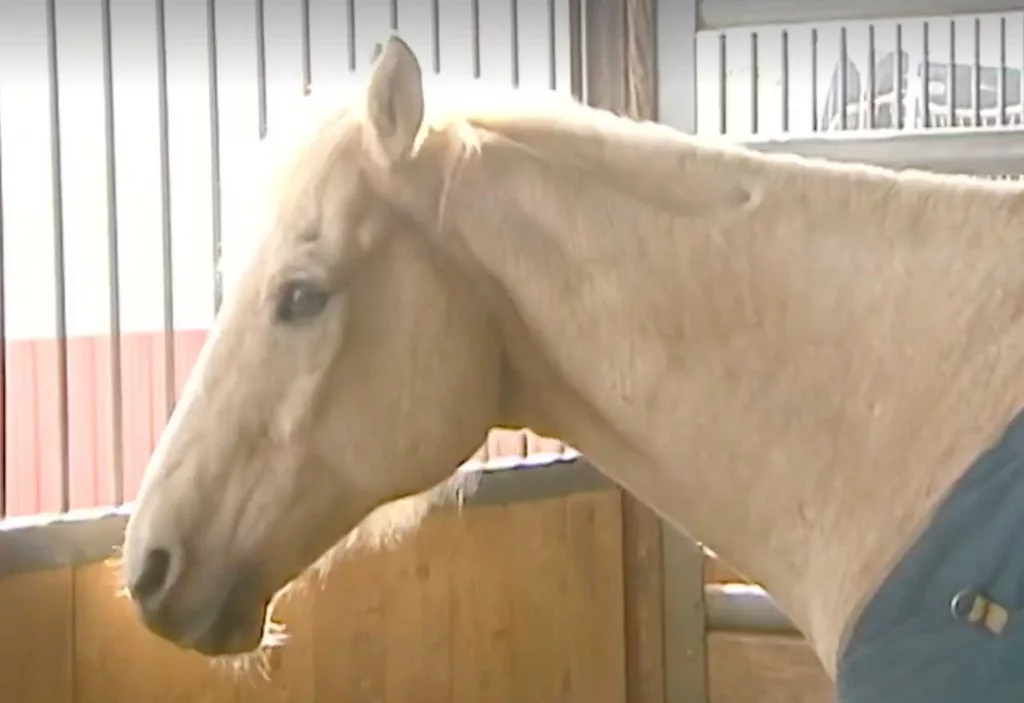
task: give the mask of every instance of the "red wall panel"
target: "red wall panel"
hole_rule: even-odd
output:
[[[61,509],[58,371],[58,345],[54,339],[7,341],[6,379],[7,383],[6,510],[10,517],[55,512]],[[83,509],[115,505],[110,337],[78,337],[68,341],[68,406],[71,509]],[[126,501],[135,499],[144,467],[167,420],[164,360],[164,333],[124,334],[121,340],[122,414],[122,445]],[[483,462],[526,458],[535,453],[562,454],[572,450],[557,439],[542,437],[528,431],[494,430],[474,458]],[[206,338],[205,330],[188,330],[175,333],[175,398],[179,394]]]
[[[6,465],[6,507],[8,516],[42,513],[60,510],[60,410],[58,384],[58,345],[54,339],[40,340],[11,340],[7,342]],[[114,504],[111,372],[111,339],[107,337],[81,337],[68,340],[68,435],[70,467],[70,497],[73,510]],[[126,500],[134,499],[145,464],[168,417],[164,369],[164,333],[123,334],[121,341],[121,365],[123,408],[122,439]],[[207,335],[204,330],[188,330],[175,333],[175,397],[182,387]]]

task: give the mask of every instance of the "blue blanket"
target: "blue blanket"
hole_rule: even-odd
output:
[[[998,442],[978,458],[945,499],[930,524],[882,584],[857,621],[838,664],[838,700],[843,703],[1024,703],[1024,411],[1016,416]]]

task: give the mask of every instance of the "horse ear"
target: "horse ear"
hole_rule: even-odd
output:
[[[406,157],[412,150],[423,121],[424,113],[424,98],[421,66],[411,48],[398,36],[391,36],[382,48],[374,50],[373,55],[376,62],[370,78],[367,98],[368,138],[375,143],[370,146],[388,162],[396,162]]]

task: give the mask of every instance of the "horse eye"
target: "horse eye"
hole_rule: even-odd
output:
[[[308,280],[295,280],[284,283],[279,292],[275,311],[276,321],[288,323],[309,319],[320,314],[324,309],[330,297],[329,291],[318,284]]]

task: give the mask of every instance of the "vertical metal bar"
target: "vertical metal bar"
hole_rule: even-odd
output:
[[[896,126],[901,130],[904,126],[904,115],[905,111],[904,106],[903,74],[905,69],[903,55],[902,26],[900,23],[895,26],[895,51],[894,82],[896,106]]]
[[[956,35],[955,28],[955,20],[949,20],[949,54],[947,62],[947,88],[946,92],[947,102],[948,127],[952,127],[956,125],[956,112],[957,84],[955,54]]]
[[[727,68],[727,39],[725,33],[719,33],[719,40],[718,65],[719,73],[718,77],[719,91],[719,134],[725,134],[728,126],[727,115],[728,102],[727,99],[727,83],[728,79]]]
[[[355,44],[356,42],[356,36],[355,23],[356,19],[355,6],[355,0],[347,0],[346,6],[348,67],[350,72],[354,72],[357,67],[357,61]]]
[[[397,32],[399,28],[399,23],[398,0],[390,0],[389,7],[389,25],[392,32]]]
[[[999,72],[997,84],[997,96],[998,114],[999,126],[1007,125],[1006,99],[1007,87],[1007,65],[1006,61],[1007,57],[1006,46],[1006,17],[1000,17],[999,28]]]
[[[848,58],[847,31],[846,27],[840,27],[840,77],[839,91],[841,98],[840,107],[840,129],[843,131],[847,130],[848,124],[848,112],[847,108],[848,102]]]
[[[159,133],[159,146],[161,194],[163,296],[164,330],[164,370],[166,415],[169,419],[176,401],[175,365],[173,251],[170,168],[168,90],[165,0],[156,0],[156,21]]]
[[[811,99],[810,101],[812,114],[811,117],[811,128],[813,132],[819,131],[818,106],[818,33],[817,28],[812,28],[811,33]]]
[[[441,54],[440,31],[440,23],[439,0],[431,0],[431,33],[433,61],[433,70],[435,74],[440,74],[441,70]]]
[[[479,79],[481,76],[481,52],[480,31],[479,0],[471,0],[471,20],[472,42],[471,50],[472,70],[473,79]]]
[[[756,31],[752,31],[750,36],[751,40],[750,75],[750,100],[751,134],[757,134],[759,130],[759,70],[758,47],[758,35]]]
[[[790,83],[791,81],[789,59],[789,36],[787,30],[782,30],[781,39],[781,89],[782,93],[781,100],[781,114],[782,130],[784,134],[790,131]]]
[[[111,471],[115,505],[119,506],[124,503],[123,428],[123,384],[122,379],[119,244],[116,154],[116,125],[115,121],[111,15],[110,0],[101,0],[101,19],[105,142],[105,164],[107,176],[106,191],[107,223],[108,304],[110,322],[110,360],[109,364],[111,401],[111,448],[112,456]]]
[[[54,249],[54,274],[56,294],[55,317],[58,364],[57,373],[59,454],[60,458],[60,511],[65,512],[70,509],[70,465],[69,442],[68,374],[67,326],[66,319],[66,271],[65,262],[62,163],[62,150],[60,129],[61,121],[56,16],[55,0],[46,0],[47,57],[50,106],[51,168],[52,206]]]
[[[974,29],[974,46],[972,66],[972,76],[973,82],[972,91],[973,113],[973,123],[974,127],[982,127],[981,108],[982,93],[981,88],[981,22],[979,18],[975,18],[973,27]]]
[[[215,0],[207,0],[207,30],[208,76],[209,93],[208,93],[210,141],[210,162],[212,234],[214,313],[218,312],[221,306],[223,297],[223,284],[220,266],[222,250],[222,206],[219,104],[219,77],[217,33]]]
[[[876,126],[876,107],[877,77],[876,73],[877,67],[877,58],[875,34],[875,28],[873,24],[868,26],[868,105],[867,128],[873,130]]]
[[[257,76],[258,126],[259,139],[263,139],[267,133],[267,104],[266,71],[265,26],[264,0],[254,0],[255,17]]]
[[[555,0],[547,0],[548,54],[549,80],[549,88],[552,90],[557,90],[557,62],[556,11]]]
[[[922,70],[920,91],[921,95],[922,125],[925,129],[931,127],[930,102],[930,36],[929,25],[926,20],[923,24],[922,47]]]
[[[7,345],[6,328],[6,280],[4,275],[5,267],[5,236],[3,190],[3,164],[2,129],[0,129],[0,519],[6,518],[7,510],[7,428],[8,411],[6,350]]]
[[[303,95],[309,95],[312,88],[311,32],[310,9],[310,4],[309,0],[301,0],[301,40],[302,62],[303,90]]]
[[[569,32],[570,54],[570,89],[573,96],[578,100],[583,101],[583,48],[582,27],[583,23],[582,10],[582,0],[569,0]],[[476,31],[477,42],[479,40],[479,24],[477,20]],[[476,9],[479,0],[474,0],[473,4]]]
[[[520,57],[519,34],[518,9],[518,0],[510,0],[510,21],[511,43],[511,72],[512,88],[518,88],[520,83]]]

